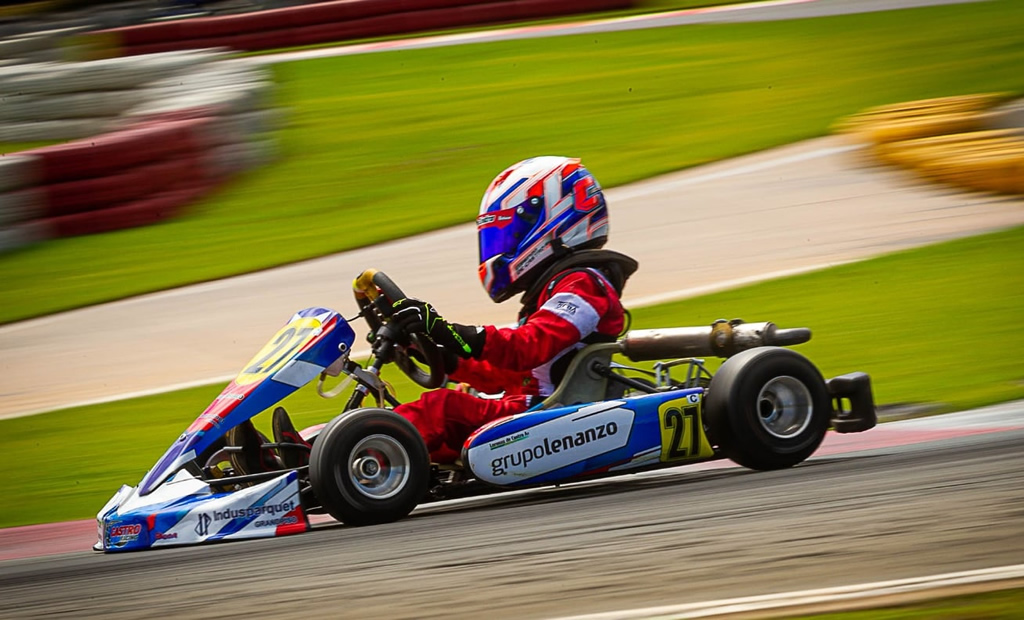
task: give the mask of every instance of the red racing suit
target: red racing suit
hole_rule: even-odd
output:
[[[588,268],[561,272],[546,282],[536,303],[537,310],[525,317],[518,326],[509,328],[484,326],[486,334],[480,358],[460,360],[448,380],[469,385],[481,393],[492,394],[504,393],[500,398],[481,398],[462,391],[444,388],[424,393],[418,400],[398,406],[394,411],[410,421],[423,436],[433,462],[450,463],[459,457],[465,440],[482,425],[500,418],[521,413],[552,393],[575,352],[590,342],[613,341],[623,330],[625,313],[616,290],[598,269]]]

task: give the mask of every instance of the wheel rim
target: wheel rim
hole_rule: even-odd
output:
[[[773,436],[782,439],[790,439],[800,435],[810,424],[813,416],[813,402],[810,391],[804,383],[790,376],[780,376],[768,381],[761,389],[757,399],[758,418],[764,430]]]
[[[355,445],[350,453],[347,467],[349,478],[356,490],[363,495],[374,500],[381,500],[389,498],[399,493],[408,481],[410,473],[410,460],[407,452],[400,442],[391,436],[377,434],[365,437]]]

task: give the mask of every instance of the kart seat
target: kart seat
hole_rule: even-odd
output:
[[[542,402],[540,409],[548,409],[605,400],[608,390],[608,378],[595,372],[595,365],[609,366],[613,355],[621,351],[621,344],[617,342],[591,344],[580,350],[570,363],[563,378],[554,392]]]

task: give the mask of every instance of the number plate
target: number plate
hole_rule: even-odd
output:
[[[702,396],[698,394],[691,394],[685,397],[665,402],[659,408],[659,415],[661,434],[661,462],[667,462],[708,457],[713,456],[713,451],[701,427],[701,414]]]
[[[305,317],[298,317],[283,327],[245,367],[235,380],[235,385],[247,385],[257,382],[281,369],[296,353],[300,351],[321,332],[321,323],[318,319]]]

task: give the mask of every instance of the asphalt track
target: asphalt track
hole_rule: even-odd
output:
[[[864,434],[830,437],[817,455],[796,469],[756,473],[721,461],[593,482],[424,506],[404,521],[367,529],[324,523],[309,533],[285,538],[112,555],[84,551],[0,563],[0,617],[215,618],[290,616],[307,613],[338,618],[545,618],[754,596],[1019,564],[1024,560],[1024,401],[980,411],[886,424]]]

